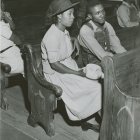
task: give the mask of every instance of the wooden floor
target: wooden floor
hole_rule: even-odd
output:
[[[98,140],[99,134],[91,130],[85,131],[87,132],[83,131],[82,130],[80,126],[73,126],[65,122],[62,116],[58,113],[55,114],[55,120],[56,132],[55,136],[51,137],[47,136],[44,130],[39,126],[38,126],[34,128],[28,125],[27,122],[28,112],[25,106],[24,98],[23,97],[23,93],[20,87],[19,86],[15,86],[7,89],[7,95],[9,103],[9,109],[6,111],[0,109],[0,139],[3,140]]]

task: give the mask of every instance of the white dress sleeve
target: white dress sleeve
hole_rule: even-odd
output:
[[[9,24],[7,23],[3,24],[1,26],[1,35],[5,38],[10,39],[10,38],[12,34],[12,30],[10,28]]]

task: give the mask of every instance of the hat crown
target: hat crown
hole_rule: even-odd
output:
[[[53,0],[54,4],[52,8],[53,8],[53,11],[58,12],[60,12],[70,7],[71,5],[72,7],[72,3],[68,0],[54,0],[54,2]]]
[[[49,7],[47,12],[48,16],[52,16],[60,13],[68,9],[73,7],[79,3],[80,2],[73,4],[72,4],[70,0],[53,0]]]

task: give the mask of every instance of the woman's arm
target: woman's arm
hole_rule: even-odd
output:
[[[76,56],[75,57],[79,55],[80,49],[80,45],[77,38],[75,37],[71,37],[71,40],[74,47],[75,50],[76,48]]]
[[[76,71],[69,68],[59,62],[54,62],[56,63],[50,63],[50,64],[52,68],[53,69],[58,72],[60,73],[67,74],[71,74],[78,75],[84,77],[86,77],[86,75],[83,71],[83,70]]]

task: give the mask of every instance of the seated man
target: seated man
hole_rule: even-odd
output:
[[[88,61],[83,63],[85,63],[86,66],[86,63],[95,63],[100,65],[101,59],[105,56],[112,56],[116,53],[122,53],[126,51],[122,46],[119,39],[118,39],[113,28],[109,23],[105,21],[105,12],[102,4],[97,0],[93,1],[89,1],[88,4],[88,17],[89,21],[83,25],[80,31],[78,38],[80,45],[83,46],[83,52],[86,52],[86,55],[82,57],[88,57]],[[88,56],[87,54],[88,52]]]
[[[21,43],[19,38],[13,33],[8,22],[7,24],[5,21],[5,14],[3,14],[3,11],[0,11],[0,13],[2,16],[0,22],[0,39],[1,43],[0,50],[0,62],[8,64],[11,66],[11,73],[23,73],[23,61],[21,57],[20,50],[16,45],[20,45],[20,43]]]
[[[140,14],[138,10],[135,5],[134,5],[132,0],[124,0],[120,6],[119,7],[117,11],[117,16],[118,22],[121,27],[131,27],[138,26],[140,21]]]

